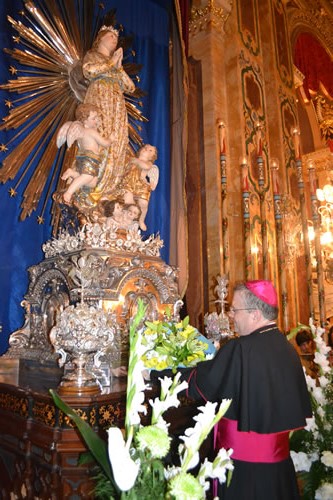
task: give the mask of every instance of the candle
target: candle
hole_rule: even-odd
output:
[[[225,154],[226,152],[225,132],[225,125],[223,121],[219,120],[218,121],[219,138],[220,154]]]

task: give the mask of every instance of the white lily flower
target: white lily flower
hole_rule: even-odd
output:
[[[317,426],[316,421],[314,415],[313,417],[307,418],[306,419],[306,424],[305,430],[306,430],[313,433],[314,432],[317,430]]]
[[[325,482],[316,490],[315,495],[315,500],[332,500],[333,496],[333,484]]]
[[[108,449],[109,457],[115,481],[121,491],[129,491],[134,485],[139,471],[140,465],[131,459],[129,451],[126,446],[121,430],[115,426],[108,429]]]
[[[312,453],[314,454],[308,454],[304,452],[297,452],[291,451],[290,454],[293,461],[296,472],[304,471],[308,472],[310,470],[312,463],[318,459],[318,454]]]
[[[315,387],[312,392],[314,397],[316,400],[318,404],[323,405],[325,402],[325,396],[324,392],[322,388],[318,386],[319,387]]]
[[[321,459],[321,461],[325,466],[333,468],[333,455],[332,451],[324,451],[322,454],[320,461]]]
[[[320,376],[318,380],[321,387],[325,388],[330,382],[328,378],[324,376]]]
[[[316,351],[314,357],[314,362],[318,364],[320,367],[324,366],[329,365],[329,363],[327,359],[326,353]]]
[[[324,409],[320,406],[317,408],[317,412],[319,416],[323,419],[324,419],[326,413]]]
[[[172,386],[173,380],[172,378],[166,376],[163,378],[160,377],[159,379],[161,386],[160,398],[163,399],[165,398],[168,393],[171,386]]]

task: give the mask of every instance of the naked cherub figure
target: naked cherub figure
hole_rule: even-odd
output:
[[[124,202],[128,204],[132,204],[136,203],[141,212],[139,220],[139,225],[142,230],[146,230],[145,218],[148,210],[148,206],[151,192],[155,190],[159,179],[159,168],[153,163],[157,158],[157,148],[149,144],[146,144],[138,150],[136,157],[132,158],[122,181],[123,194]]]
[[[100,120],[100,113],[97,107],[87,104],[79,104],[76,110],[76,115],[77,121],[71,122],[67,122],[61,127],[57,136],[57,146],[59,147],[67,141],[68,148],[76,141],[78,145],[78,150],[73,167],[67,169],[61,177],[64,180],[72,179],[70,183],[63,195],[63,200],[67,203],[71,203],[73,194],[85,186],[92,189],[96,187],[101,161],[101,154],[103,149],[111,146],[112,138],[104,138],[98,131]]]

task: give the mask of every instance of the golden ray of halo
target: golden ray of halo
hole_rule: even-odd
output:
[[[23,220],[35,210],[41,197],[45,194],[42,210],[44,214],[47,197],[51,197],[51,184],[55,185],[55,180],[61,170],[63,162],[59,162],[60,153],[55,143],[56,131],[63,122],[73,119],[77,99],[69,84],[68,71],[85,50],[81,43],[80,31],[75,13],[75,2],[67,0],[66,7],[72,15],[65,20],[55,1],[35,2],[27,1],[25,5],[23,20],[17,21],[8,16],[8,20],[18,35],[21,48],[7,49],[5,51],[23,67],[19,69],[20,76],[1,85],[1,89],[21,95],[20,99],[13,99],[9,113],[4,119],[0,129],[5,130],[16,129],[16,134],[8,141],[15,146],[3,161],[0,170],[0,182],[6,182],[17,177],[15,191],[25,178],[30,177],[23,194],[21,218]],[[87,40],[91,40],[92,16],[85,22],[86,30],[91,32]],[[6,152],[8,144],[2,148],[2,153]],[[83,3],[94,5],[93,1]],[[67,157],[62,153],[61,158]],[[74,38],[76,43],[71,42]],[[27,131],[32,126],[32,130]]]
[[[60,189],[65,186],[61,178],[61,172],[71,165],[75,155],[75,148],[57,150],[55,139],[58,130],[63,123],[74,119],[75,107],[82,98],[81,90],[76,91],[72,86],[69,75],[71,71],[91,46],[101,20],[104,5],[99,3],[96,10],[95,0],[38,0],[34,1],[26,0],[25,10],[20,13],[22,20],[17,21],[8,15],[8,20],[17,35],[13,36],[14,41],[21,47],[3,49],[22,67],[10,66],[9,70],[12,76],[18,76],[0,85],[0,89],[15,93],[21,97],[10,99],[9,113],[3,119],[0,130],[16,130],[8,142],[0,146],[0,159],[2,163],[0,170],[0,182],[4,183],[10,180],[16,179],[15,188],[8,189],[12,197],[23,180],[28,181],[23,193],[21,221],[32,214],[41,199],[42,212],[37,216],[39,223],[43,223],[46,204],[52,193],[52,189]],[[143,122],[147,120],[136,107],[143,93],[138,87],[126,104],[131,122],[129,126],[130,142],[132,146],[142,145],[140,134],[141,127],[132,121]],[[132,76],[139,69],[138,65],[129,62],[124,65],[125,70]],[[54,204],[52,210],[52,225],[59,219]]]

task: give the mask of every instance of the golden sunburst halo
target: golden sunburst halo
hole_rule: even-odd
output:
[[[20,21],[8,16],[8,20],[15,32],[13,39],[16,47],[3,49],[16,61],[15,66],[10,65],[9,72],[16,79],[10,79],[4,84],[0,85],[1,89],[16,95],[13,99],[5,98],[5,104],[9,110],[8,115],[3,118],[0,130],[13,131],[8,142],[0,146],[1,155],[0,182],[5,183],[11,180],[15,180],[15,186],[9,189],[10,196],[16,196],[20,185],[29,178],[23,192],[20,217],[22,221],[39,207],[38,223],[43,223],[46,205],[55,190],[62,189],[61,172],[73,159],[73,151],[57,148],[55,137],[57,132],[64,122],[73,120],[76,106],[83,99],[85,90],[81,80],[80,63],[84,55],[91,46],[104,14],[104,5],[91,0],[80,2],[76,0],[38,0],[24,2],[25,9],[20,12]],[[132,100],[126,103],[129,114],[137,121],[146,121]],[[141,140],[138,126],[131,121],[128,128],[134,143],[139,145]],[[132,63],[127,71],[132,77],[139,68]],[[53,206],[53,226],[57,223],[57,207]],[[142,92],[138,89],[135,99],[142,97]]]

